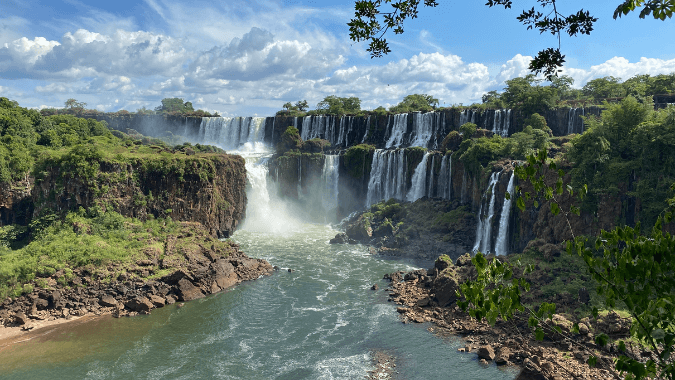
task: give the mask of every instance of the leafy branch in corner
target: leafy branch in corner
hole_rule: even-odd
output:
[[[356,42],[369,41],[368,51],[373,59],[392,52],[384,35],[391,29],[396,35],[404,32],[403,25],[406,20],[417,18],[420,4],[429,7],[436,7],[440,4],[434,0],[357,0],[354,5],[355,14],[348,24],[350,31],[350,39]],[[582,9],[573,13],[566,15],[558,11],[556,0],[535,0],[541,7],[541,12],[534,8],[524,10],[516,19],[529,29],[536,29],[543,33],[547,32],[557,36],[558,46],[540,50],[530,64],[529,69],[536,74],[543,73],[549,80],[557,74],[559,69],[566,60],[561,51],[561,34],[565,33],[572,37],[581,34],[589,35],[598,19]],[[640,18],[651,15],[658,20],[670,19],[675,11],[675,0],[626,0],[617,7],[613,16],[615,20],[641,7]],[[511,9],[512,0],[487,0],[485,5],[489,7],[502,6],[506,9]],[[384,11],[388,4],[391,10]]]

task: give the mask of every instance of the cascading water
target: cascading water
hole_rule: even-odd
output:
[[[322,174],[322,178],[323,190],[321,195],[323,208],[326,213],[337,208],[338,196],[338,189],[339,173],[338,169],[339,165],[339,155],[325,155],[325,159]]]
[[[451,191],[452,169],[452,155],[444,155],[442,159],[441,164],[437,187],[437,192],[436,196],[441,198],[451,200]]]
[[[427,164],[430,153],[426,152],[423,157],[422,161],[418,164],[413,174],[411,187],[406,196],[406,200],[413,202],[421,198],[425,195],[426,176],[427,168]]]
[[[374,152],[369,181],[366,206],[370,207],[373,204],[386,199],[394,198],[403,200],[406,192],[405,159],[404,149],[396,150],[385,150],[379,149]]]
[[[510,126],[511,108],[506,110],[495,110],[494,113],[493,125],[492,132],[499,135],[507,138]]]
[[[493,172],[490,178],[490,181],[481,201],[481,204],[478,215],[478,222],[476,236],[476,240],[473,248],[473,252],[479,251],[483,253],[489,253],[490,251],[492,224],[492,219],[494,215],[495,192],[495,188],[501,172]],[[483,219],[483,200],[486,200],[488,194],[490,194],[490,198],[487,215]]]
[[[433,155],[432,158],[429,183],[427,187],[427,191],[426,196],[430,198],[434,196],[434,189],[436,188],[435,179],[436,181],[435,174],[435,167],[436,155]]]
[[[361,143],[365,143],[366,140],[370,131],[371,122],[371,118],[369,115],[366,122],[366,127],[365,132],[361,141]]]
[[[389,138],[385,146],[389,149],[392,148],[397,148],[401,146],[404,137],[407,130],[407,121],[408,113],[398,114],[389,117],[388,122],[388,128],[390,128]]]
[[[507,192],[510,196],[509,198],[505,198],[502,208],[499,225],[498,234],[495,245],[495,251],[496,255],[504,255],[508,254],[508,234],[512,200],[514,196],[514,182],[515,172],[512,171],[507,188]]]
[[[259,117],[236,117],[232,118],[218,117],[202,118],[199,133],[199,138],[201,143],[215,145],[227,150],[236,150],[246,143],[254,144],[263,142],[265,137],[265,130],[264,126],[265,118]]]
[[[414,139],[409,146],[429,147],[428,146],[433,136],[435,128],[435,123],[437,114],[433,112],[424,113],[424,114],[418,112],[413,114],[413,127]]]

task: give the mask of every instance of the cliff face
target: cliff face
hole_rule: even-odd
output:
[[[12,183],[0,183],[0,226],[12,224],[19,224],[24,225],[28,223],[32,214],[32,203],[30,200],[30,196],[33,186],[34,178],[29,177],[24,180]]]
[[[174,154],[175,155],[113,160],[102,159],[98,164],[99,169],[93,178],[82,178],[65,169],[56,159],[47,163],[39,178],[29,180],[19,188],[17,184],[13,185],[15,189],[10,192],[3,191],[0,200],[0,225],[27,222],[30,218],[53,212],[57,213],[76,208],[98,206],[116,211],[125,216],[134,217],[144,220],[151,214],[155,217],[168,216],[175,220],[201,222],[214,236],[227,237],[234,231],[245,214],[246,200],[246,175],[244,159],[240,156],[221,154],[204,154],[189,156]]]

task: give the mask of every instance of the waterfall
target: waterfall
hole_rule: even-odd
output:
[[[438,179],[437,192],[437,197],[445,199],[451,200],[452,160],[452,155],[444,155],[441,162],[441,166],[439,175]]]
[[[425,195],[426,176],[427,168],[427,164],[430,153],[426,152],[423,157],[422,161],[418,164],[413,174],[411,187],[406,196],[406,200],[413,202],[421,198]]]
[[[248,117],[244,118],[240,117],[229,118],[221,117],[209,117],[207,118],[202,118],[199,131],[199,137],[202,143],[215,145],[227,150],[235,150],[247,143],[254,144],[263,142],[265,137],[264,118],[260,117]]]
[[[338,187],[339,173],[338,169],[339,163],[339,155],[325,155],[324,165],[322,172],[322,182],[323,186],[322,193],[322,204],[325,211],[330,211],[337,208],[338,204]]]
[[[434,124],[436,113],[432,112],[423,113],[415,112],[413,119],[413,127],[414,139],[410,145],[413,146],[428,147],[428,146],[433,135],[435,123]]]
[[[366,122],[366,127],[365,132],[361,141],[361,143],[365,143],[366,140],[369,132],[370,130],[371,122],[371,118],[369,115]]]
[[[393,115],[393,124],[391,125],[391,129],[390,136],[386,144],[386,148],[396,148],[400,147],[407,129],[407,119],[408,113],[400,114]]]
[[[468,122],[476,124],[475,123],[475,119],[476,111],[471,109],[466,109],[460,112],[460,121],[459,126],[460,126],[467,123]]]
[[[494,113],[493,125],[492,132],[499,135],[503,137],[507,137],[510,126],[511,108],[506,110],[495,110]]]
[[[485,216],[485,220],[483,220],[483,201],[482,199],[478,215],[478,223],[476,235],[476,240],[473,248],[473,252],[481,251],[483,253],[489,254],[490,250],[492,223],[492,219],[494,215],[495,192],[495,188],[501,172],[495,172],[491,175],[489,184],[483,196],[483,199],[487,198],[488,193],[490,193],[490,198],[487,215]]]
[[[435,167],[436,155],[433,155],[432,158],[430,174],[430,178],[427,190],[426,196],[430,198],[434,197],[435,181]]]
[[[496,134],[499,133],[500,129],[501,115],[501,110],[495,110],[494,112],[493,125],[492,132]]]
[[[374,153],[369,180],[366,205],[369,207],[373,204],[383,200],[387,200],[391,198],[404,199],[406,185],[405,168],[406,165],[405,160],[404,150],[389,150],[377,149]]]
[[[583,121],[580,116],[583,116],[585,115],[585,110],[582,106],[578,108],[570,108],[568,115],[568,121],[567,134],[580,133],[584,133],[584,125]],[[577,128],[576,126],[577,124],[581,125]],[[579,113],[581,110],[581,115]]]
[[[467,123],[469,110],[468,109],[464,109],[466,110],[461,111],[459,121],[459,126],[461,126]]]
[[[496,255],[504,255],[508,254],[508,229],[511,210],[511,205],[514,195],[514,182],[515,172],[512,171],[507,187],[507,191],[510,196],[508,200],[505,198],[501,213],[499,225],[499,230],[495,246],[495,251]]]

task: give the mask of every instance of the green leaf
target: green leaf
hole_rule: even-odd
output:
[[[604,333],[597,335],[595,338],[595,343],[600,346],[605,346],[607,343],[609,339],[609,337],[605,334]]]
[[[552,202],[551,205],[551,211],[553,214],[554,215],[558,215],[560,213],[560,209],[557,203],[556,202]]]
[[[544,332],[541,328],[537,328],[535,331],[535,338],[540,341],[544,341],[543,340],[545,336],[545,334]]]
[[[521,197],[519,197],[516,202],[517,206],[520,210],[522,212],[524,212],[526,207],[525,204],[524,199]]]
[[[665,332],[663,329],[659,328],[652,331],[651,335],[654,339],[659,340],[661,340],[665,338]]]
[[[597,363],[597,357],[592,355],[590,355],[588,360],[587,362],[590,367],[596,367]]]

